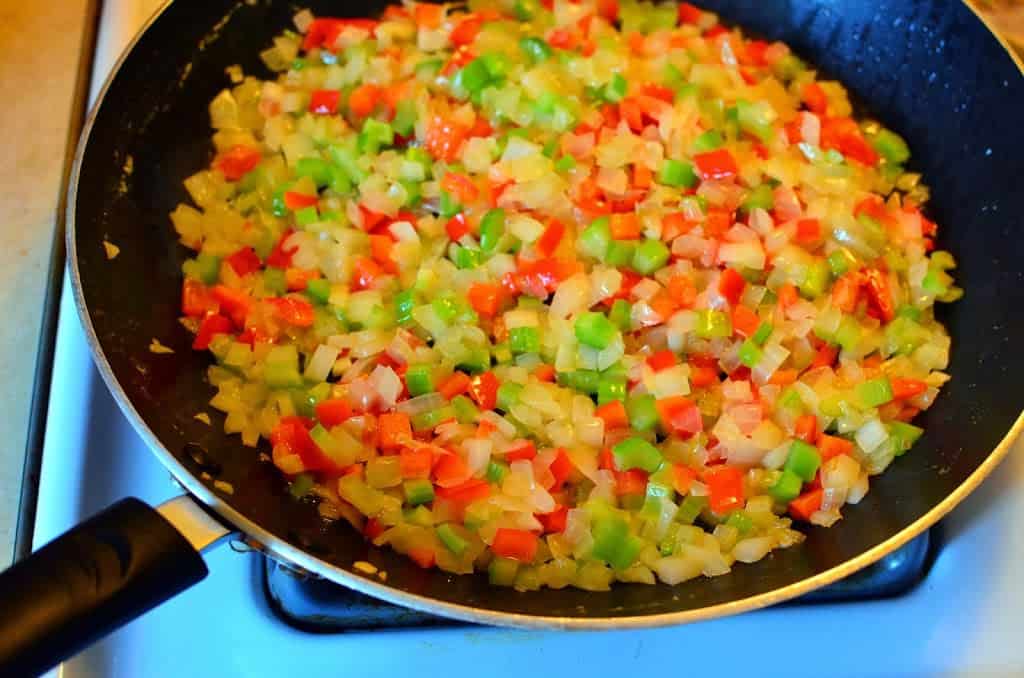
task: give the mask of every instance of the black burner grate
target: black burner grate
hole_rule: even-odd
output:
[[[291,625],[306,631],[325,633],[379,629],[454,625],[461,623],[389,604],[352,591],[322,579],[300,577],[268,557],[265,561],[265,591],[272,608],[278,616]],[[923,579],[930,567],[935,539],[926,532],[871,566],[849,577],[794,601],[791,605],[804,605],[875,599],[897,596],[907,592]]]

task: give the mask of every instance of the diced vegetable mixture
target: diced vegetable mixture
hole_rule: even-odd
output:
[[[613,581],[674,584],[701,575],[716,576],[803,540],[793,523],[829,527],[868,491],[869,476],[881,473],[923,433],[909,421],[932,404],[945,380],[951,339],[933,316],[933,303],[958,299],[951,254],[933,249],[937,226],[921,213],[929,191],[905,166],[910,154],[904,139],[874,122],[855,119],[843,86],[822,79],[784,45],[749,38],[692,5],[623,0],[471,0],[468,8],[416,3],[388,7],[380,19],[315,17],[304,10],[262,55],[271,75],[241,76],[210,103],[215,158],[185,183],[194,205],[180,205],[171,216],[183,244],[196,252],[184,265],[183,323],[217,362],[208,371],[225,429],[253,448],[265,439],[296,500],[315,501],[324,520],[346,520],[379,545],[388,545],[421,565],[456,573],[486,571],[496,586],[609,588]]]

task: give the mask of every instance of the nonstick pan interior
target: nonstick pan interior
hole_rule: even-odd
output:
[[[705,3],[724,17],[770,39],[781,39],[830,76],[842,80],[873,114],[906,137],[914,153],[913,169],[922,171],[934,191],[929,215],[940,224],[939,246],[955,252],[966,299],[945,309],[944,319],[953,335],[952,380],[921,422],[927,432],[917,446],[872,483],[870,494],[833,529],[809,529],[807,542],[717,578],[692,580],[676,587],[620,585],[605,594],[566,589],[525,593],[489,586],[484,576],[455,577],[418,568],[392,552],[373,548],[346,524],[323,525],[313,505],[293,501],[274,467],[221,431],[222,418],[207,405],[213,391],[204,378],[208,357],[189,349],[190,337],[177,321],[184,248],[178,245],[167,215],[186,196],[181,180],[208,164],[212,152],[207,104],[228,82],[225,68],[239,63],[247,73],[265,76],[257,55],[290,20],[297,7],[283,1],[172,3],[142,36],[110,84],[88,134],[69,208],[69,252],[90,339],[101,353],[100,368],[130,420],[184,485],[244,530],[309,569],[373,595],[436,612],[496,623],[569,625],[644,624],[684,621],[774,602],[864,565],[940,516],[992,467],[1020,413],[1024,328],[1024,246],[1020,240],[1024,135],[1018,106],[1024,98],[1021,73],[1011,57],[966,6],[950,0],[837,3],[826,0]],[[302,3],[320,15],[375,14],[383,4],[350,5],[318,0]],[[351,572],[356,560],[367,560],[388,573],[387,586]],[[154,337],[174,350],[174,354],[152,354],[147,348]],[[112,262],[105,257],[104,238],[122,249]],[[192,418],[200,410],[212,414],[212,428]],[[233,495],[214,489],[215,479],[232,484]]]

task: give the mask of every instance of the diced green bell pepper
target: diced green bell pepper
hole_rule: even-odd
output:
[[[626,380],[624,376],[618,375],[608,375],[602,374],[599,379],[597,392],[598,400],[598,404],[602,405],[617,400],[624,401],[626,394]]]
[[[405,502],[411,506],[416,506],[428,503],[434,500],[435,495],[434,488],[430,480],[423,478],[411,479],[403,481],[403,490],[405,498]]]
[[[697,336],[704,339],[721,338],[732,336],[732,324],[731,319],[727,313],[720,311],[707,309],[703,309],[698,312],[698,317],[696,330]]]
[[[531,36],[522,38],[519,42],[520,49],[535,63],[543,62],[552,56],[552,52],[551,48],[543,39]]]
[[[690,163],[673,159],[666,159],[663,164],[659,172],[657,179],[658,183],[668,186],[679,188],[692,188],[697,182],[698,178],[694,169]]]
[[[462,554],[468,546],[467,541],[461,536],[458,533],[451,523],[444,523],[434,528],[439,539],[446,548],[457,556]]]
[[[897,421],[893,421],[888,424],[888,429],[890,437],[894,444],[896,456],[900,456],[909,450],[913,445],[923,434],[924,429],[908,423]]]
[[[784,468],[785,470],[793,472],[805,482],[812,482],[821,463],[821,457],[816,447],[800,440],[796,440],[791,444]]]
[[[609,217],[599,217],[580,233],[579,240],[579,249],[585,255],[598,260],[605,260],[611,240]]]
[[[856,392],[858,399],[864,407],[872,408],[880,406],[889,402],[893,399],[894,395],[888,378],[883,376],[875,379],[868,380],[857,385]]]
[[[509,330],[509,345],[511,350],[514,354],[537,353],[540,351],[540,336],[538,330],[534,327],[518,327]]]
[[[495,557],[491,561],[488,567],[489,582],[493,585],[510,587],[514,585],[519,567],[519,562],[513,559],[500,557]]]
[[[766,183],[761,183],[747,195],[742,204],[743,209],[749,212],[754,209],[758,208],[771,211],[774,207],[774,192],[771,186]]]
[[[634,252],[632,263],[633,269],[644,275],[649,275],[665,266],[670,256],[669,248],[660,240],[654,239],[646,239],[637,246]]]
[[[886,129],[882,129],[869,141],[875,150],[890,164],[901,165],[905,163],[910,157],[910,150],[903,138],[891,131]]]
[[[763,353],[756,342],[751,339],[748,339],[741,344],[738,355],[740,362],[747,367],[754,368],[761,359]]]
[[[616,466],[620,470],[638,469],[650,472],[656,471],[664,461],[662,454],[654,445],[641,438],[635,437],[621,441],[612,448]]]
[[[577,370],[572,372],[560,373],[559,378],[569,387],[581,392],[591,394],[596,394],[598,390],[600,381],[600,375],[598,372],[589,370]]]
[[[505,382],[500,385],[497,392],[497,407],[505,412],[509,412],[512,406],[518,403],[523,386],[513,382]]]
[[[269,267],[263,270],[263,281],[265,292],[276,296],[283,295],[287,292],[287,283],[284,270],[272,267]]]
[[[596,312],[584,312],[578,317],[574,326],[574,332],[577,339],[580,343],[600,350],[608,347],[614,339],[618,332],[614,324],[603,314]]]
[[[625,404],[631,427],[639,431],[650,431],[655,429],[660,421],[660,417],[656,405],[656,400],[654,396],[649,394],[644,394],[630,397]]]
[[[604,561],[616,569],[625,569],[631,565],[639,554],[642,544],[636,537],[630,535],[628,525],[626,521],[616,516],[596,520],[592,528],[592,532],[594,540],[591,555],[596,558]]]
[[[724,138],[718,130],[712,129],[706,131],[697,137],[693,145],[693,154],[703,153],[715,150],[721,147],[724,143]]]
[[[502,237],[505,233],[505,213],[503,209],[496,208],[488,211],[480,221],[479,230],[479,238],[481,250],[489,253],[495,251]]]
[[[616,299],[613,303],[608,315],[610,321],[623,332],[627,332],[631,329],[632,323],[631,317],[632,307],[631,303],[623,299]]]
[[[451,401],[451,405],[454,407],[458,421],[463,424],[472,424],[477,422],[479,418],[480,412],[472,400],[463,395],[457,395]]]
[[[629,241],[610,240],[604,260],[607,265],[614,267],[621,267],[630,265],[634,254],[635,244]]]
[[[787,469],[782,471],[779,477],[774,484],[767,489],[768,494],[773,497],[776,501],[787,503],[798,497],[802,488],[803,481],[797,474]]]
[[[407,369],[405,376],[406,386],[409,392],[410,396],[417,396],[433,392],[435,388],[433,369],[431,365],[421,364],[423,365],[410,365]]]

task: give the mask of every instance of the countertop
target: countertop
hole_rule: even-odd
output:
[[[91,19],[90,0],[55,0],[51,2],[0,2],[0,101],[0,130],[8,147],[5,163],[0,163],[0,309],[4,309],[0,330],[0,489],[0,567],[6,567],[11,558],[18,509],[37,348],[39,342],[42,305],[55,227],[76,84],[83,45]]]

